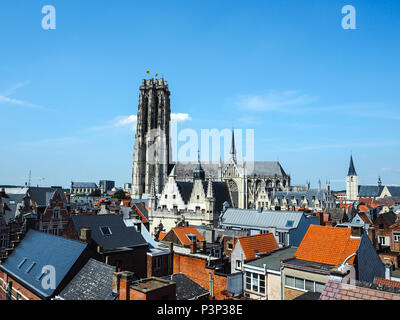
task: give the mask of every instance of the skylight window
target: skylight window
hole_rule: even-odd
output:
[[[23,260],[19,263],[18,268],[19,269],[24,265],[27,260],[27,258],[23,258]]]
[[[102,226],[104,227],[100,227],[100,230],[104,236],[109,235],[111,235],[112,234],[111,229],[107,226]]]
[[[286,227],[293,227],[294,221],[292,220],[287,220],[286,225]]]
[[[33,262],[28,268],[26,271],[26,273],[29,273],[33,268],[36,264],[36,262]]]
[[[44,276],[45,275],[48,273],[48,270],[46,269],[42,271],[36,279],[39,281],[42,280],[42,279]]]

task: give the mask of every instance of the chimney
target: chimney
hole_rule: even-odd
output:
[[[209,289],[210,297],[212,299],[214,299],[214,280],[212,276],[212,274],[213,273],[209,272],[209,287],[210,285]]]
[[[120,292],[120,285],[121,273],[119,272],[114,272],[113,275],[112,279],[113,279],[112,291],[113,295],[118,296]]]
[[[385,266],[385,279],[391,280],[392,276],[392,272],[393,266],[391,263],[386,263]]]
[[[119,294],[119,300],[130,300],[130,286],[132,282],[134,274],[133,272],[127,271],[122,271],[124,272],[115,273],[117,274],[115,278],[114,277],[112,278],[116,280],[115,288],[113,283],[113,292],[117,290],[118,288]]]
[[[205,233],[205,238],[206,242],[210,243],[214,243],[215,239],[215,230],[206,230]]]
[[[92,242],[92,231],[90,227],[86,226],[80,230],[80,240],[89,244]]]
[[[207,242],[206,241],[202,241],[202,249],[203,253],[206,253],[207,249],[207,245],[206,247]]]
[[[168,274],[172,274],[173,272],[173,268],[174,264],[173,266],[174,258],[174,244],[171,242],[169,242],[169,245],[168,245],[170,253],[169,266]]]
[[[197,242],[193,240],[191,245],[190,246],[190,253],[192,254],[196,253],[197,249]]]

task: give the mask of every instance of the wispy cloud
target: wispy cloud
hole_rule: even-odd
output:
[[[49,108],[39,105],[31,103],[30,102],[10,97],[10,95],[14,94],[18,89],[24,86],[30,82],[20,82],[13,85],[5,91],[4,92],[0,94],[0,104],[5,104],[23,107],[40,110],[49,110]]]
[[[238,108],[243,109],[260,112],[267,111],[295,112],[297,107],[305,106],[312,102],[316,101],[316,97],[313,97],[298,90],[274,91],[271,90],[266,93],[259,95],[241,95],[237,97],[236,104]]]
[[[85,131],[103,131],[117,129],[115,128],[120,128],[129,127],[131,131],[135,131],[136,129],[137,119],[137,115],[131,115],[127,116],[119,116],[114,118],[114,119],[103,125],[95,126],[85,129]],[[192,118],[188,115],[190,114],[182,113],[171,113],[171,121],[172,121],[182,122],[192,120]]]

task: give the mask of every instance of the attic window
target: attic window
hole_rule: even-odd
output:
[[[15,201],[14,200],[10,200],[9,203],[10,204],[15,204]]]
[[[111,235],[112,234],[111,229],[107,226],[103,226],[105,227],[100,227],[100,230],[104,236],[109,235]]]
[[[23,258],[23,260],[19,263],[18,268],[19,269],[24,265],[27,260],[27,258]]]
[[[197,235],[190,234],[186,234],[187,238],[192,242],[197,242]]]
[[[28,268],[26,271],[26,273],[29,273],[33,268],[36,264],[36,262],[32,262],[32,263]]]

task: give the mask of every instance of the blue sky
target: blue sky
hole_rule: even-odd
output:
[[[385,184],[400,184],[400,142],[398,138],[400,91],[400,2],[395,0],[363,1],[310,0],[248,1],[211,1],[177,0],[151,1],[3,0],[0,4],[0,71],[1,149],[0,184],[24,184],[31,169],[34,184],[42,176],[42,185],[69,185],[71,180],[97,182],[101,179],[115,180],[118,186],[130,181],[134,138],[133,123],[127,120],[136,114],[140,84],[147,69],[160,74],[170,83],[172,112],[186,114],[187,120],[179,122],[179,127],[197,130],[234,128],[255,130],[255,160],[279,160],[284,168],[292,177],[292,184],[304,184],[308,179],[315,187],[318,181],[331,180],[334,189],[343,189],[351,151],[353,156],[360,183],[375,184],[380,174]],[[56,8],[57,30],[41,29],[42,7],[50,4]],[[349,4],[356,8],[356,30],[345,30],[341,27],[342,7]]]

